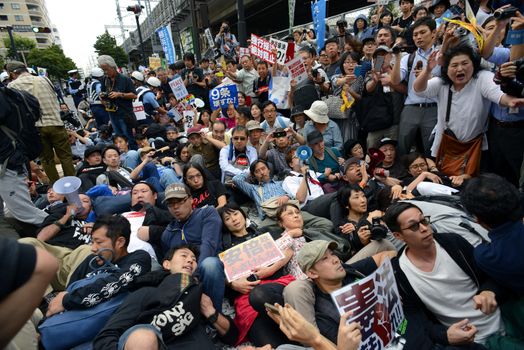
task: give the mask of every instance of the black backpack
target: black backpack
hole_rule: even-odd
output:
[[[10,125],[16,125],[16,128],[10,128],[5,125],[0,125],[0,130],[10,139],[14,149],[21,151],[28,160],[33,160],[41,154],[43,147],[41,142],[39,130],[34,124],[41,119],[41,114],[40,105],[38,99],[34,96],[25,91],[2,87],[1,90],[12,110],[12,116],[16,122]],[[9,159],[8,157],[4,162],[4,170]]]

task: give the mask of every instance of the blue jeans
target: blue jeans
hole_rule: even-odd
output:
[[[166,347],[164,341],[163,343],[162,335],[153,325],[149,324],[140,324],[132,326],[128,329],[120,336],[118,344],[118,350],[124,350],[126,344],[130,335],[135,331],[140,330],[148,330],[154,332],[157,337],[159,348],[157,349],[165,349]]]
[[[136,143],[132,134],[132,132],[125,122],[124,117],[122,116],[117,115],[113,113],[109,113],[110,119],[113,129],[115,135],[125,135],[128,139],[130,149],[136,149]]]
[[[109,122],[109,115],[104,106],[100,104],[93,104],[89,106],[95,119],[97,126],[98,129],[102,125],[107,125]]]
[[[160,177],[160,183],[164,188],[164,189],[168,187],[170,184],[177,183],[181,183],[181,181],[178,177],[173,169],[165,167],[162,171]]]
[[[222,306],[225,290],[225,277],[223,264],[218,257],[207,257],[198,264],[198,272],[201,278],[204,293],[209,296],[213,303],[215,308],[218,312],[222,312]]]
[[[122,166],[131,169],[135,169],[138,165],[140,161],[140,158],[138,152],[134,150],[130,150],[121,158]]]

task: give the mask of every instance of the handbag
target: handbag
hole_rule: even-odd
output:
[[[343,98],[339,95],[331,95],[326,98],[323,98],[324,102],[327,104],[328,108],[328,115],[330,119],[336,119],[338,120],[343,119],[347,119],[349,114],[345,112],[342,112],[341,108],[344,103]]]
[[[39,327],[39,332],[41,336],[41,341],[45,349],[62,350],[70,349],[81,344],[92,341],[105,325],[114,312],[121,304],[128,294],[127,292],[120,292],[106,301],[100,303],[88,309],[66,311],[46,319]],[[74,282],[68,286],[67,291],[71,292],[77,289],[90,284],[99,279],[107,276],[119,270],[120,269],[104,258],[104,265],[95,269],[89,277]],[[96,255],[90,262],[90,266],[96,263]]]
[[[445,129],[437,152],[436,163],[439,170],[443,173],[449,176],[454,176],[466,174],[473,176],[479,175],[480,167],[480,163],[483,133],[479,135],[471,140],[466,142],[462,142],[458,140],[451,129],[449,129],[448,124],[450,117],[450,113],[452,98],[452,92],[450,87],[448,94],[448,98]]]
[[[279,197],[274,197],[264,201],[260,204],[261,208],[264,213],[268,218],[275,219],[277,211],[280,206],[278,202]],[[295,206],[300,207],[300,204],[298,200],[290,199],[289,199],[287,203],[297,205]],[[258,188],[258,192],[260,196],[261,200],[263,198],[262,193],[262,188],[260,185]]]

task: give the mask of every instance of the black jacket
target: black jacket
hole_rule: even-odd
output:
[[[435,315],[430,312],[416,293],[406,276],[400,267],[398,258],[393,258],[392,263],[399,291],[402,301],[404,313],[408,322],[405,337],[407,341],[403,350],[418,349],[431,349],[435,343],[444,345],[448,345],[447,331],[448,327],[444,326],[436,319]],[[497,298],[497,302],[500,303],[501,296],[503,299],[504,291],[491,280],[476,266],[473,254],[474,247],[463,238],[456,234],[446,233],[434,234],[434,238],[451,257],[454,261],[475,283],[478,289],[478,293],[486,290],[494,292]],[[402,254],[405,248],[404,246],[399,252],[398,257]]]
[[[166,228],[173,219],[173,218],[169,211],[155,206],[148,206],[146,210],[146,214],[142,226],[148,226],[150,238],[149,242],[153,247],[157,256],[158,261],[162,261],[163,256],[163,252],[162,247],[158,244],[153,243],[158,242]]]
[[[168,272],[159,270],[141,277],[134,286],[145,285],[130,295],[113,315],[95,339],[93,346],[94,350],[117,349],[119,338],[128,328],[138,324],[152,324],[161,332],[163,340],[169,349],[196,349],[200,350],[215,349],[214,345],[206,334],[203,325],[203,318],[200,312],[200,301],[202,293],[202,287],[190,276],[183,274],[172,274]],[[237,330],[230,319],[231,328]]]

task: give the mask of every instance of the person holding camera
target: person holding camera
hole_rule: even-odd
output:
[[[230,30],[229,22],[223,21],[220,28],[219,32],[215,38],[215,43],[219,48],[221,54],[225,56],[226,60],[228,58],[230,59],[235,57],[235,49],[239,44],[234,34],[231,33]]]
[[[338,191],[337,198],[338,203],[346,214],[335,226],[335,232],[339,235],[348,239],[351,246],[351,258],[348,263],[358,261],[382,251],[395,250],[394,245],[387,239],[388,231],[387,227],[380,221],[383,214],[380,210],[368,211],[368,201],[364,192],[360,186],[356,185],[349,185],[342,188]]]
[[[204,73],[202,69],[196,66],[196,63],[194,54],[190,52],[186,52],[183,57],[185,66],[185,69],[181,71],[181,76],[187,89],[188,93],[200,98],[209,106],[209,101],[207,85],[205,79]]]

